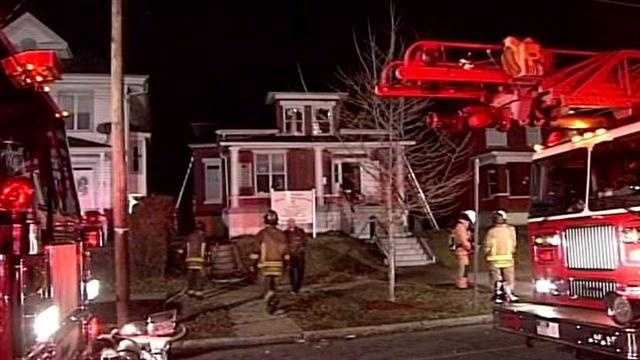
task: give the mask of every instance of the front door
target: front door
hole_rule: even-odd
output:
[[[81,167],[77,168],[74,168],[74,174],[79,202],[82,213],[86,212],[88,210],[92,210],[96,209],[95,188],[96,185],[95,180],[95,169],[88,167]]]
[[[362,191],[360,163],[353,161],[343,161],[339,162],[335,162],[333,172],[333,187],[334,193],[344,193],[361,194]]]

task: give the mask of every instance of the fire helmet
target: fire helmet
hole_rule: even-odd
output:
[[[269,210],[264,216],[264,222],[266,225],[270,225],[275,226],[278,224],[278,214],[273,210]]]
[[[470,224],[475,224],[477,216],[475,211],[473,210],[466,210],[462,212],[462,215],[467,217],[466,218],[472,223]]]
[[[507,220],[507,214],[505,210],[499,209],[500,210],[496,210],[493,214],[494,221],[496,221],[500,218],[505,221]]]

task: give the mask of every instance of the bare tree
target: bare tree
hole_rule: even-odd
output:
[[[381,43],[369,23],[366,36],[363,40],[354,32],[353,37],[354,47],[360,67],[354,72],[339,71],[338,76],[340,83],[339,89],[349,94],[345,104],[346,111],[342,111],[339,119],[343,128],[382,130],[389,135],[386,140],[393,144],[389,152],[385,152],[379,168],[371,172],[384,181],[394,177],[400,165],[405,173],[404,197],[398,187],[394,187],[393,208],[427,216],[416,187],[408,181],[406,164],[395,162],[398,158],[398,152],[404,152],[404,157],[413,171],[431,209],[436,216],[447,215],[455,209],[471,178],[471,172],[468,162],[471,150],[470,135],[458,138],[430,128],[423,122],[430,104],[428,100],[411,98],[403,99],[381,98],[375,94],[375,87],[379,81],[381,72],[387,64],[401,57],[404,43],[399,39],[399,21],[392,3],[389,10],[390,20],[388,33]],[[415,141],[415,145],[402,146],[402,141]]]

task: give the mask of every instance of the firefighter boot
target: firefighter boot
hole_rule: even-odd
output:
[[[493,295],[491,299],[494,303],[499,304],[503,303],[506,299],[505,288],[504,282],[500,280],[499,280],[495,282],[494,287],[494,291]]]
[[[516,302],[520,299],[518,297],[513,294],[513,290],[508,286],[505,286],[505,297],[508,302]]]

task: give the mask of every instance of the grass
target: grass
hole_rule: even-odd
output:
[[[202,314],[190,321],[185,323],[188,331],[187,334],[187,339],[196,339],[216,337],[229,337],[234,336],[233,329],[233,323],[229,317],[227,310],[222,309],[217,311],[207,312]]]
[[[329,291],[305,294],[297,296],[287,308],[288,316],[292,317],[304,330],[317,330],[370,325],[427,320],[475,315],[488,313],[491,308],[489,291],[481,291],[478,303],[478,308],[474,309],[472,305],[472,292],[468,290],[459,290],[449,286],[431,286],[423,284],[398,285],[396,289],[396,302],[387,301],[388,294],[386,284],[382,282],[378,285],[365,285],[346,290]]]

